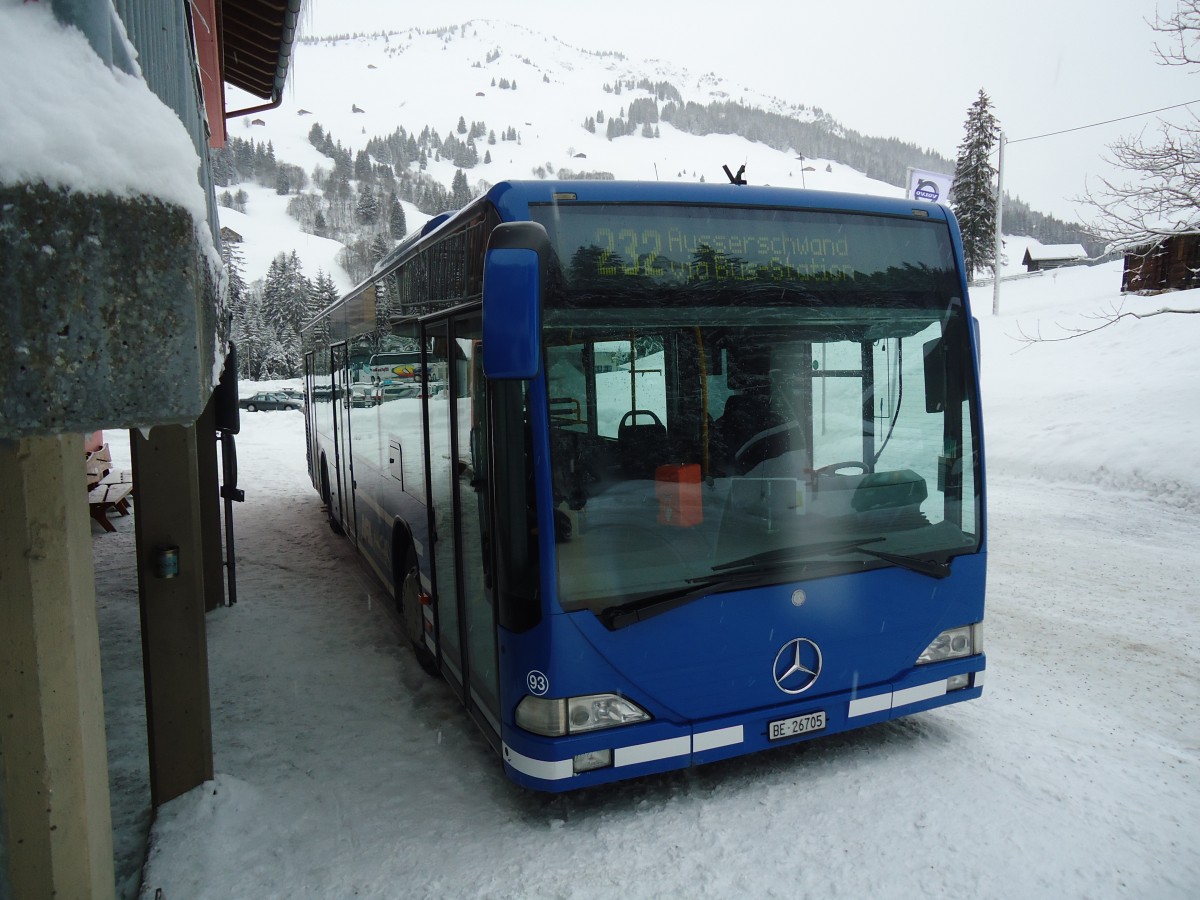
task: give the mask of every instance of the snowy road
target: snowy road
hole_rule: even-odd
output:
[[[241,604],[209,616],[217,784],[168,805],[160,815],[144,895],[162,886],[165,898],[627,897],[1195,897],[1200,886],[1200,702],[1196,600],[1191,589],[1198,513],[1102,488],[1023,481],[994,473],[990,484],[989,683],[982,700],[770,753],[576,795],[549,797],[523,792],[507,782],[497,761],[442,683],[428,679],[398,642],[376,586],[322,522],[316,495],[301,485],[303,457],[266,452],[270,446],[301,446],[298,417],[263,414],[244,425],[242,479],[251,499],[238,512]]]

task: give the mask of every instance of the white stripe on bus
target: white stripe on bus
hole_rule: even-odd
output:
[[[743,726],[739,725],[695,734],[692,741],[692,752],[701,752],[740,743],[744,741]]]
[[[738,725],[688,736],[683,736],[647,743],[614,748],[614,767],[619,767],[654,761],[729,746],[744,742],[744,726]],[[547,780],[559,780],[573,775],[573,760],[540,760],[524,756],[504,743],[503,748],[505,760],[516,770],[531,776]]]
[[[945,695],[947,691],[947,680],[942,680],[936,682],[916,686],[893,692],[892,699],[892,708],[924,701]]]
[[[679,737],[662,740],[644,744],[614,748],[614,766],[619,767],[689,754],[691,750],[691,736],[685,735]]]
[[[503,743],[502,747],[504,760],[514,769],[523,774],[544,780],[556,780],[572,777],[574,773],[573,759],[550,761],[540,760],[525,756]]]
[[[921,702],[943,696],[947,693],[948,682],[945,679],[915,686],[893,692],[853,699],[849,704],[847,716],[851,718],[883,711]],[[978,687],[983,684],[984,671],[973,673],[973,686]]]
[[[892,696],[891,691],[883,694],[851,700],[848,706],[848,717],[854,717],[889,710],[892,705]]]

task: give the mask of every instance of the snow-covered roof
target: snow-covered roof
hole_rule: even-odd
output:
[[[1029,246],[1026,251],[1026,256],[1029,261],[1041,261],[1075,259],[1087,259],[1087,252],[1081,244],[1063,244],[1061,245],[1049,245]]]
[[[0,7],[0,81],[9,86],[0,96],[0,184],[41,183],[85,193],[109,193],[125,197],[149,195],[187,208],[198,222],[207,221],[205,198],[195,175],[201,162],[178,116],[151,92],[142,78],[110,68],[95,54],[80,30],[57,23],[47,3]],[[136,140],[130,140],[131,122],[136,122]]]

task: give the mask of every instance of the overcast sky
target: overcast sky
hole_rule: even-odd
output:
[[[1174,0],[923,0],[906,4],[881,0],[812,3],[802,0],[756,8],[733,2],[648,3],[643,0],[526,0],[501,4],[491,0],[452,0],[420,6],[387,0],[305,0],[307,35],[449,25],[480,17],[526,24],[587,50],[617,50],[631,57],[663,59],[697,72],[711,71],[788,100],[822,108],[848,127],[864,133],[898,137],[955,157],[968,109],[981,87],[988,92],[1004,133],[1012,141],[1200,99],[1200,73],[1158,65],[1152,50],[1157,36],[1149,26],[1157,10],[1174,11]],[[1113,139],[1143,131],[1153,136],[1158,116],[1148,116],[1054,137],[1011,144],[1006,154],[1005,189],[1044,211],[1071,218],[1087,176],[1107,170],[1100,159]],[[1187,108],[1161,115],[1186,121]]]

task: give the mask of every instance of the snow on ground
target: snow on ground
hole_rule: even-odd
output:
[[[999,317],[990,315],[991,287],[974,297],[982,326],[989,485],[988,685],[981,700],[751,757],[571,795],[548,797],[517,789],[443,683],[428,678],[400,643],[382,591],[325,523],[318,498],[306,480],[302,416],[291,412],[245,414],[238,443],[245,502],[236,508],[239,603],[208,615],[216,779],[160,809],[145,872],[144,898],[298,898],[493,897],[497,898],[760,897],[984,897],[1191,898],[1200,886],[1200,614],[1192,587],[1200,509],[1193,402],[1184,393],[1197,376],[1188,316],[1127,320],[1086,338],[1027,346],[1014,339],[1019,330],[1076,325],[1117,298],[1118,265],[1004,283]],[[118,533],[94,538],[117,841],[124,896],[136,896],[137,866],[149,817],[131,527],[123,518]],[[1200,306],[1194,292],[1169,297],[1175,307]],[[1161,298],[1129,298],[1128,306],[1159,307]]]
[[[1200,511],[1200,470],[1197,466],[1200,432],[1195,391],[1200,381],[1200,354],[1195,353],[1195,330],[1192,316],[1169,315],[1139,320],[1130,317],[1090,335],[1070,337],[1077,329],[1093,329],[1118,312],[1150,313],[1165,306],[1200,308],[1200,291],[1189,291],[1156,297],[1120,296],[1121,262],[1097,266],[1055,270],[1025,280],[1001,282],[1000,316],[992,316],[992,286],[977,288],[973,295],[975,314],[982,320],[983,388],[988,460],[995,472],[1018,472],[1053,481],[1088,482],[1116,488],[1143,490],[1164,501]],[[1025,336],[1044,338],[1041,342],[1026,343]]]

